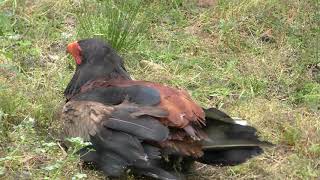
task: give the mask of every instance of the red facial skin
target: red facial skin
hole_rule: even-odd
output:
[[[75,60],[78,65],[80,65],[82,63],[81,54],[81,48],[76,40],[75,42],[68,44],[67,48],[67,52],[71,54]]]

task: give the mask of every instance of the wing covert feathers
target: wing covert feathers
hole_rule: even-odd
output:
[[[162,119],[162,123],[168,126],[180,128],[184,128],[191,123],[195,124],[199,126],[205,125],[205,114],[202,108],[193,101],[190,96],[186,91],[172,88],[159,84],[146,81],[120,80],[109,80],[99,79],[88,83],[81,88],[81,93],[87,93],[96,89],[106,88],[104,89],[115,88],[119,92],[121,88],[127,88],[126,93],[126,97],[128,97],[130,102],[143,105],[152,105],[157,106],[164,109],[168,111],[168,118]],[[157,94],[159,94],[159,99],[157,102]]]

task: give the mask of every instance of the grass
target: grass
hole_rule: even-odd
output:
[[[42,0],[33,1],[25,0],[7,0],[0,3],[0,179],[21,179],[25,178],[38,179],[103,179],[101,173],[82,168],[81,164],[72,151],[65,153],[59,146],[59,121],[55,112],[63,101],[62,93],[72,74],[74,67],[73,60],[65,55],[65,47],[68,42],[91,35],[100,34],[111,40],[125,59],[129,70],[135,79],[142,79],[159,82],[173,86],[187,89],[194,99],[205,107],[216,106],[234,116],[245,118],[254,126],[258,128],[262,137],[278,145],[274,149],[267,150],[265,154],[239,166],[219,168],[198,164],[195,168],[195,178],[216,179],[318,179],[320,175],[320,103],[319,17],[317,0],[298,1],[250,0],[215,1],[212,6],[204,8],[198,6],[196,1],[167,0],[157,1],[144,1],[138,9],[127,9],[119,4],[113,4],[124,8],[124,15],[133,14],[129,20],[124,16],[109,20],[95,16],[100,12],[105,16],[111,17],[112,13],[101,12],[106,6],[99,7],[100,11],[86,11],[84,17],[82,1]],[[87,1],[86,8],[93,8],[108,1]],[[110,25],[111,22],[120,23],[120,30]],[[74,148],[77,149],[82,144],[75,140]],[[121,29],[127,23],[132,29]],[[89,26],[93,21],[97,26]],[[121,18],[128,21],[122,23]],[[140,26],[141,21],[145,26]]]
[[[76,12],[78,21],[78,25],[77,32],[79,38],[86,38],[95,36],[103,39],[111,44],[113,48],[119,51],[123,49],[127,50],[133,47],[140,39],[139,35],[143,32],[147,25],[139,21],[144,21],[143,14],[138,14],[141,6],[142,6],[142,1],[123,1],[105,0],[103,1],[97,1],[96,3],[92,3],[85,1],[81,1],[80,10]]]

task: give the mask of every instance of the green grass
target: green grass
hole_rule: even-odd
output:
[[[83,0],[80,5],[80,9],[77,13],[78,25],[77,32],[79,38],[98,37],[103,39],[111,44],[113,48],[117,49],[119,51],[123,49],[127,50],[131,48],[137,44],[141,37],[141,35],[147,27],[144,22],[143,14],[139,13],[140,8],[143,4],[142,1],[118,1],[110,0],[98,1],[95,3],[88,2]]]
[[[74,62],[65,53],[66,44],[76,39],[98,35],[109,40],[121,53],[131,74],[136,79],[142,79],[159,82],[172,86],[187,89],[196,101],[205,107],[216,106],[234,116],[244,118],[257,128],[263,138],[277,144],[274,149],[268,149],[265,154],[239,166],[219,168],[206,166],[199,164],[195,167],[197,173],[190,177],[211,179],[318,179],[320,175],[320,114],[319,110],[320,94],[319,11],[319,1],[315,0],[300,1],[250,0],[216,1],[213,6],[205,8],[198,7],[196,1],[167,0],[157,1],[143,1],[140,7],[129,8],[134,1],[107,6],[111,1],[88,1],[84,6],[83,1],[41,0],[8,0],[0,2],[0,179],[17,179],[21,178],[46,179],[104,179],[100,173],[83,168],[72,150],[66,153],[58,146],[60,123],[55,113],[63,101],[62,93],[70,78],[74,69]],[[266,41],[261,38],[266,32],[270,40]],[[122,8],[120,16],[118,10],[112,9],[114,6]],[[79,149],[79,142],[73,146]],[[95,11],[84,10],[92,7]]]

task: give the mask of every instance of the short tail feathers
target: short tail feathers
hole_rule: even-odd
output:
[[[246,162],[248,159],[261,154],[263,153],[263,151],[260,147],[256,146],[253,146],[249,147],[240,147],[226,148],[210,150],[206,150],[203,156],[196,161],[198,161],[205,164],[215,165],[224,166],[231,166],[240,164]]]
[[[204,141],[203,144],[204,155],[196,161],[208,164],[215,165],[236,165],[244,162],[250,158],[258,155],[263,153],[262,147],[267,146],[271,146],[271,143],[259,140],[254,127],[247,126],[244,120],[238,119],[234,119],[229,116],[223,112],[219,110],[214,108],[204,109],[206,116],[206,122],[207,124],[204,130],[208,135],[208,140]]]

